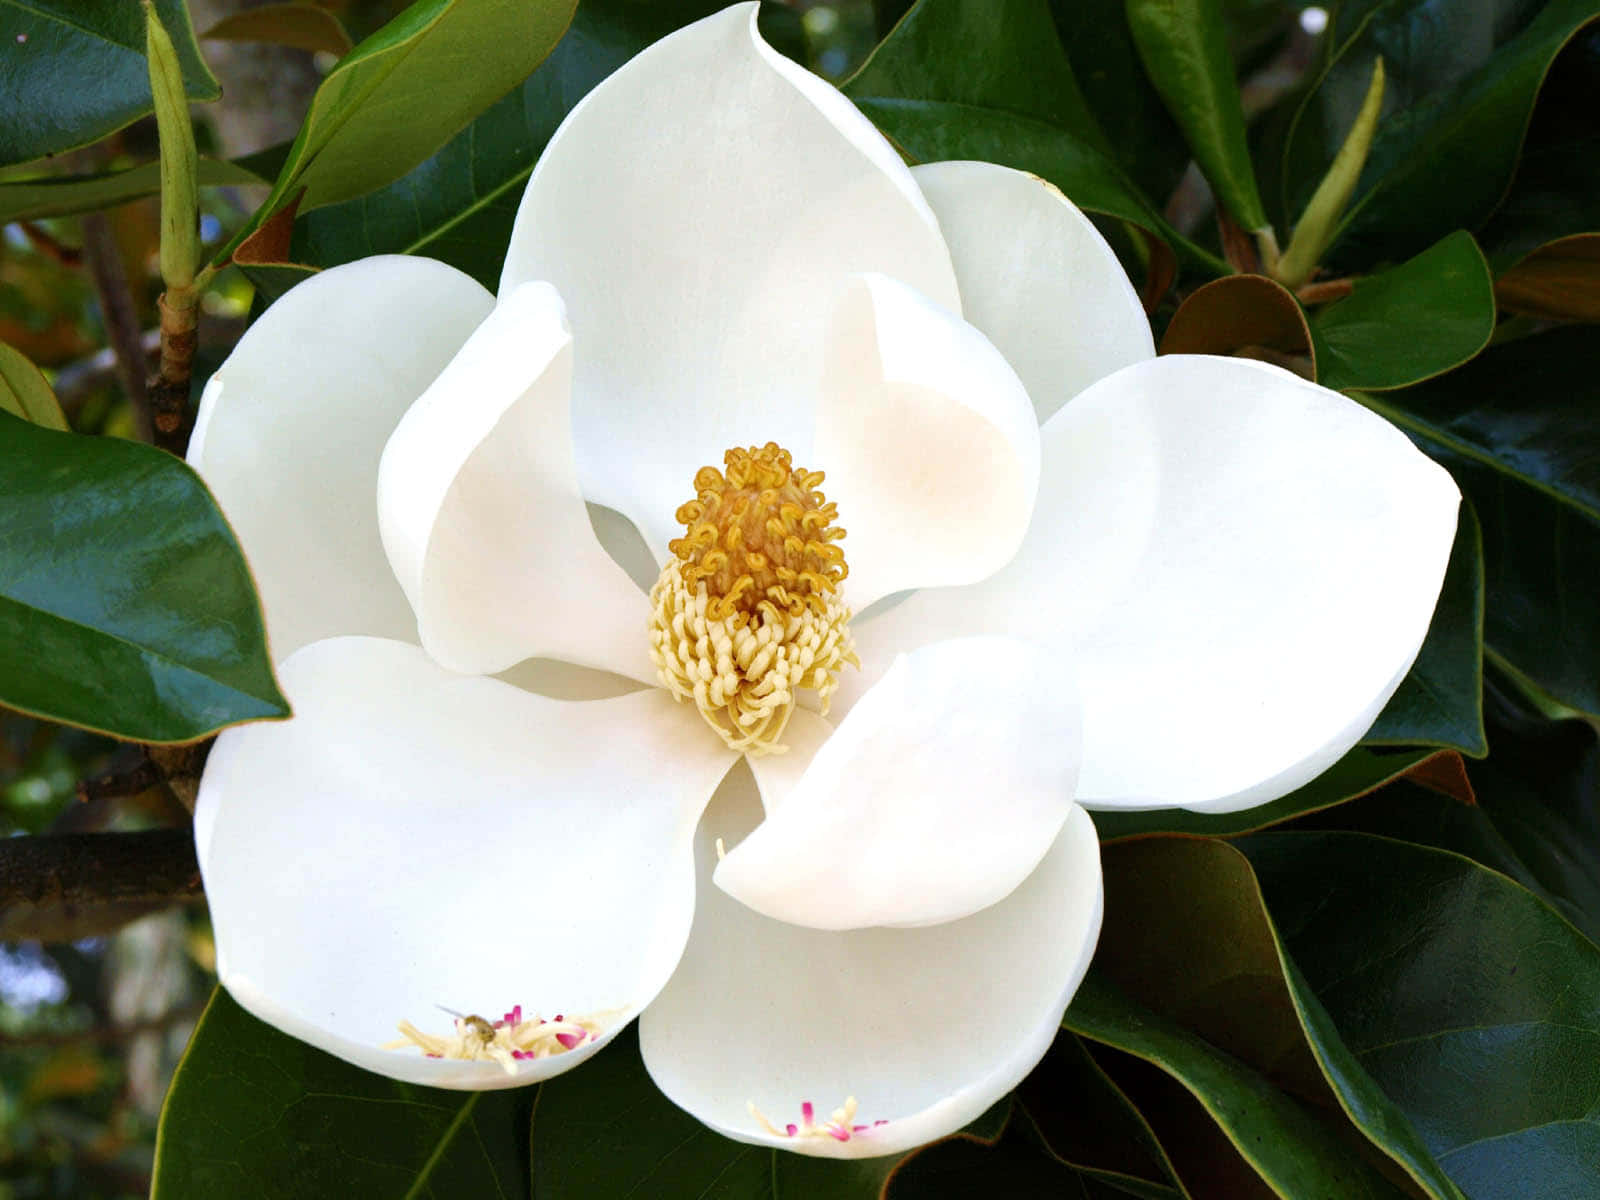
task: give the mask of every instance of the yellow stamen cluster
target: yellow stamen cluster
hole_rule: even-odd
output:
[[[668,543],[673,555],[652,590],[651,655],[661,682],[679,698],[690,698],[730,748],[756,754],[778,751],[799,690],[815,690],[824,713],[843,664],[859,665],[848,626],[850,614],[836,591],[849,571],[839,541],[846,531],[834,525],[838,509],[817,490],[824,473],[794,468],[790,453],[770,441],[765,447],[727,450],[723,470],[703,466],[694,477],[696,497],[676,510],[686,534]]]

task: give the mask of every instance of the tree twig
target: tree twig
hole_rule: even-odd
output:
[[[18,224],[35,248],[61,265],[75,267],[81,263],[83,253],[79,248],[66,245],[37,223],[30,221],[23,221]]]
[[[144,915],[200,897],[202,889],[191,829],[172,829],[125,833],[55,834],[0,839],[0,940],[62,941],[108,933]]]
[[[84,254],[98,298],[110,345],[115,355],[118,378],[133,407],[136,426],[141,439],[153,440],[155,426],[145,382],[145,360],[140,327],[125,272],[108,220],[103,213],[90,213],[83,216]]]

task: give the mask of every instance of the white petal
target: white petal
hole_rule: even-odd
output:
[[[647,600],[597,541],[573,467],[570,427],[572,344],[560,298],[548,284],[527,284],[504,297],[396,428],[384,451],[378,477],[377,502],[384,547],[413,607],[422,644],[439,663],[463,673],[496,673],[532,656],[548,656],[653,682],[647,647]]]
[[[352,1063],[394,1078],[440,1087],[491,1088],[531,1082],[580,1062],[592,1048],[520,1063],[512,1075],[493,1062],[430,1060],[416,1052],[380,1050],[403,1018],[427,1032],[449,1033],[450,1020],[437,1006],[495,1017],[516,1004],[546,1017],[603,1014],[607,1038],[648,1003],[672,972],[689,930],[695,900],[690,839],[703,806],[733,758],[694,713],[655,689],[578,704],[534,696],[492,679],[451,675],[415,647],[379,639],[340,637],[308,646],[280,667],[280,679],[296,710],[292,721],[239,727],[220,736],[207,765],[197,806],[197,845],[217,940],[219,978],[242,1004],[278,1027]]]
[[[956,310],[960,299],[937,223],[895,152],[842,95],[767,48],[756,32],[756,4],[737,5],[653,44],[585,97],[557,131],[540,159],[521,203],[502,279],[502,294],[524,280],[551,281],[567,302],[579,349],[574,406],[579,474],[586,497],[634,518],[658,557],[678,531],[672,513],[693,495],[693,473],[732,446],[779,442],[807,467],[826,325],[850,274],[883,271]]]
[[[280,661],[304,644],[336,634],[369,634],[412,639],[416,630],[409,607],[389,568],[379,536],[375,498],[379,459],[385,442],[407,408],[421,394],[493,306],[491,295],[468,276],[436,260],[382,255],[325,270],[288,291],[250,328],[206,386],[187,459],[206,481],[238,535],[260,590],[273,654]]]
[[[937,215],[952,256],[961,291],[963,315],[1000,349],[1027,387],[1041,423],[1086,386],[1127,365],[1155,357],[1151,329],[1135,289],[1110,246],[1088,218],[1054,186],[1032,174],[985,162],[953,161],[912,167],[913,176]]]
[[[1392,426],[1352,401],[1271,366],[1240,359],[1167,356],[1125,369],[1085,391],[1045,425],[1041,492],[1027,541],[1009,568],[977,587],[916,595],[855,630],[862,663],[878,670],[899,650],[958,633],[988,630],[1016,633],[1067,650],[1077,670],[1084,709],[1084,763],[1077,799],[1092,807],[1182,807],[1223,812],[1267,802],[1314,778],[1359,740],[1405,675],[1426,634],[1453,540],[1459,495],[1451,479]],[[845,674],[836,703],[848,703],[872,678]]]
[[[741,1141],[836,1157],[865,1157],[901,1152],[952,1132],[974,1119],[1017,1084],[1045,1053],[1092,955],[1100,925],[1102,897],[1098,842],[1087,813],[1074,806],[1058,838],[1035,872],[1005,900],[963,920],[924,928],[828,932],[787,925],[756,914],[704,881],[690,943],[675,975],[640,1022],[641,1047],[649,1071],[668,1098],[720,1133]],[[731,842],[762,818],[743,771],[734,771],[706,814],[698,849],[703,881],[715,862],[709,839],[720,834]],[[859,1123],[887,1122],[846,1142],[767,1135],[746,1109],[752,1103],[779,1127],[799,1120],[802,1101],[815,1102],[820,1122],[850,1095],[860,1100]]]
[[[720,888],[758,912],[789,923],[827,930],[935,924],[966,916],[1004,899],[1037,867],[1071,810],[1081,745],[1080,716],[1073,679],[1043,652],[1015,638],[982,637],[934,643],[899,658],[818,749],[781,804],[768,803],[769,818],[721,862],[713,878]]]
[[[988,576],[1012,558],[1027,528],[1039,480],[1039,434],[1027,392],[1003,357],[977,329],[898,282],[868,274],[856,279],[838,309],[817,418],[815,463],[804,464],[825,471],[824,493],[838,504],[850,572],[844,589],[856,612],[889,593],[913,588],[970,583]]]

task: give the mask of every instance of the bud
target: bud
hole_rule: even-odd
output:
[[[1291,289],[1296,289],[1309,279],[1332,240],[1335,228],[1362,172],[1376,128],[1385,88],[1384,62],[1379,58],[1375,63],[1370,84],[1361,108],[1339,152],[1307,205],[1273,274],[1278,281]]]
[[[161,209],[160,268],[170,301],[181,305],[189,296],[200,259],[197,188],[197,153],[177,51],[150,0],[142,0],[147,22],[146,50],[160,146]]]

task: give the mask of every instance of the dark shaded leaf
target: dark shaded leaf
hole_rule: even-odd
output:
[[[325,1200],[329,1196],[431,1198],[494,1197],[503,1200],[529,1196],[526,1148],[532,1089],[479,1092],[444,1091],[400,1083],[344,1063],[253,1018],[218,987],[196,1029],[168,1093],[157,1138],[151,1200],[194,1200],[201,1197],[228,1197],[232,1200]]]
[[[1572,708],[1600,713],[1600,611],[1592,602],[1592,580],[1600,577],[1600,442],[1592,416],[1600,395],[1591,330],[1571,326],[1493,347],[1467,366],[1418,387],[1364,401],[1413,435],[1426,450],[1450,469],[1475,508],[1482,526],[1486,574],[1486,645]]]
[[[1292,293],[1278,283],[1262,275],[1240,274],[1215,279],[1192,292],[1174,314],[1160,342],[1160,353],[1232,355],[1247,351],[1269,350],[1280,356],[1309,355],[1315,368],[1316,360],[1306,315]]]
[[[235,538],[204,485],[186,463],[144,444],[54,432],[0,412],[0,494],[6,497],[6,522],[0,526],[0,703],[36,715],[144,742],[192,741],[231,723],[289,714],[273,679],[258,599]]]
[[[119,0],[0,0],[0,23],[4,29],[0,83],[0,165],[23,162],[81,146],[105,136],[151,111],[152,99],[145,52],[147,23],[140,5]],[[184,0],[157,0],[156,9],[178,52],[187,96],[193,100],[214,100],[221,94],[217,83],[201,59]]]
[[[1334,254],[1339,261],[1399,258],[1415,254],[1448,229],[1476,227],[1489,217],[1509,186],[1537,92],[1556,53],[1597,12],[1593,0],[1506,0],[1490,5],[1468,0],[1392,3],[1364,0],[1336,8],[1327,64],[1303,101],[1285,147],[1283,174],[1287,211],[1298,214],[1341,143],[1376,57],[1384,57],[1391,80],[1382,121],[1355,194],[1340,227]]]
[[[1534,249],[1495,279],[1495,298],[1503,311],[1547,319],[1600,322],[1600,233],[1580,233],[1561,238]]]
[[[1318,381],[1333,389],[1385,390],[1408,386],[1453,369],[1482,351],[1494,330],[1496,299],[1488,266],[1470,234],[1457,231],[1402,265],[1356,280],[1352,294],[1318,311],[1311,320],[1319,348]]]
[[[160,188],[159,163],[152,162],[119,171],[89,175],[44,177],[0,184],[0,222],[33,220],[109,208],[158,193]],[[268,183],[241,164],[202,157],[198,162],[197,179],[200,186],[243,186]]]
[[[1522,1199],[1535,1179],[1541,1196],[1589,1195],[1600,1156],[1600,950],[1534,896],[1510,880],[1460,856],[1366,835],[1341,833],[1270,833],[1240,843],[1253,864],[1285,945],[1359,1061],[1405,1114],[1442,1167],[1473,1200]]]

